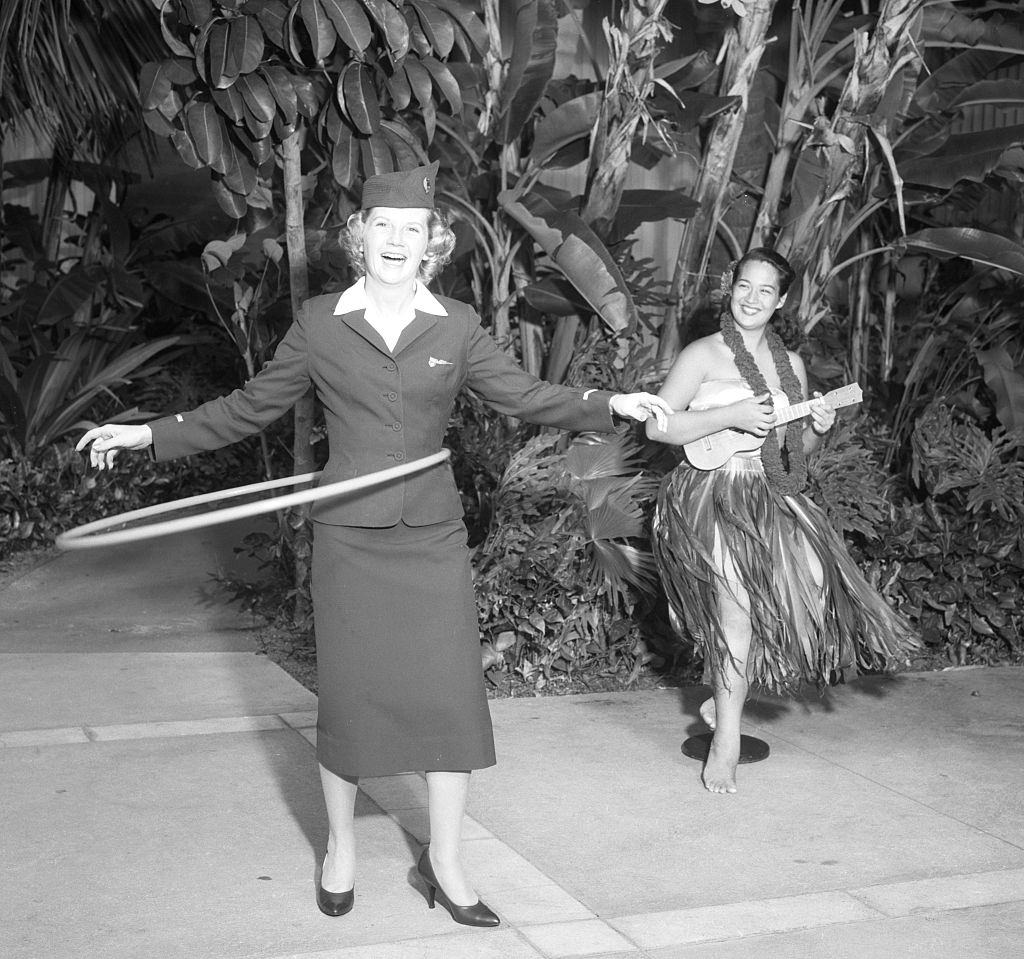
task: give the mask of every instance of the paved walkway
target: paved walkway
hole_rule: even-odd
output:
[[[712,796],[699,787],[699,765],[680,754],[680,741],[698,729],[698,689],[496,701],[492,705],[500,765],[475,774],[465,844],[467,865],[480,893],[504,920],[497,931],[459,928],[441,908],[429,912],[413,869],[426,824],[423,781],[416,774],[367,780],[357,811],[361,852],[356,909],[334,920],[317,912],[312,894],[326,832],[314,754],[315,697],[255,651],[249,623],[210,588],[207,572],[235,564],[230,550],[242,532],[230,526],[121,549],[64,554],[6,586],[0,598],[0,957],[15,959],[521,959],[601,956],[658,959],[1013,958],[1024,951],[1024,671],[1010,668],[949,671],[859,682],[807,703],[764,700],[749,711],[749,731],[772,744],[769,760],[742,768],[738,796]]]

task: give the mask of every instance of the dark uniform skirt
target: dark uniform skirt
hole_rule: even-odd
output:
[[[467,770],[491,766],[495,761],[491,723],[483,684],[478,622],[464,522],[459,520],[419,527],[358,528],[315,523],[312,576],[319,691],[317,753],[319,762],[331,772],[348,777],[389,775],[408,771]]]

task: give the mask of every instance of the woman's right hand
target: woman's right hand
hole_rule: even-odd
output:
[[[773,406],[767,402],[771,394],[767,393],[737,402],[730,405],[731,423],[732,427],[761,437],[766,436],[774,426],[776,417]]]
[[[90,464],[100,470],[112,468],[113,462],[121,449],[142,450],[153,444],[152,431],[148,425],[105,424],[87,431],[76,444],[76,451],[81,451],[91,443],[90,452]]]

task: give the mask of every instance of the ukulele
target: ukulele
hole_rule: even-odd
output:
[[[707,435],[683,446],[686,458],[693,467],[703,470],[712,470],[721,466],[735,453],[760,449],[766,438],[743,431],[730,428]],[[821,397],[831,408],[836,409],[862,402],[862,388],[855,382],[829,392]],[[776,410],[776,427],[810,414],[811,400]]]

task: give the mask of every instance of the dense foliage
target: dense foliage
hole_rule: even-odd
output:
[[[138,420],[224,392],[259,370],[307,285],[332,291],[349,280],[333,239],[365,174],[440,158],[439,194],[454,213],[459,245],[441,290],[474,303],[491,332],[529,369],[557,382],[655,389],[680,343],[699,333],[719,267],[749,245],[774,244],[802,268],[795,294],[813,385],[824,390],[857,379],[868,398],[810,460],[813,489],[878,589],[919,628],[934,662],[954,664],[1021,661],[1024,383],[1022,175],[1024,19],[1014,5],[882,0],[878,3],[630,0],[563,3],[553,0],[166,0],[118,0],[117,70],[81,69],[95,111],[120,103],[109,125],[90,115],[88,138],[54,86],[33,80],[32,67],[77,24],[66,3],[20,0],[0,23],[4,74],[0,118],[4,131],[25,121],[26,90],[61,146],[52,160],[4,165],[4,191],[48,178],[46,212],[4,203],[0,345],[0,554],[48,543],[57,530],[112,512],[288,468],[318,450],[314,417],[231,451],[158,466],[145,457],[124,457],[112,476],[88,477],[69,445],[81,427],[107,419]],[[559,676],[610,675],[627,682],[645,670],[678,668],[680,646],[667,635],[646,535],[655,487],[674,455],[632,433],[602,442],[527,430],[462,397],[446,440],[463,494],[479,588],[484,665],[493,684],[543,686]],[[109,162],[119,149],[102,131],[131,129],[128,119],[166,137],[186,165],[213,179],[207,210],[195,201],[189,218],[127,212],[134,174]],[[243,545],[265,560],[270,584],[226,583],[241,600],[268,609],[307,610],[308,586],[286,528]],[[637,260],[628,237],[667,217],[684,224],[670,284],[654,283],[652,264]],[[97,51],[92,27],[67,46],[84,66]],[[93,190],[91,209],[68,201],[72,181]],[[626,189],[626,171],[652,170],[645,189]],[[219,371],[190,380],[192,368],[216,354]],[[591,51],[569,71],[564,49],[575,44]],[[125,90],[135,91],[140,110],[125,118]]]

